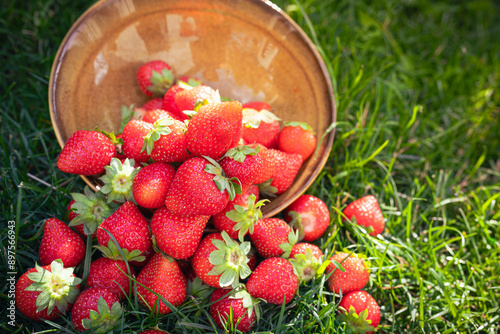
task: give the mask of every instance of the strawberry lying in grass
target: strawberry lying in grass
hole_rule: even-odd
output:
[[[80,287],[81,279],[76,277],[73,273],[73,268],[65,268],[61,260],[55,260],[49,265],[41,267],[36,264],[35,267],[30,269],[21,276],[16,283],[15,294],[16,307],[21,313],[32,320],[39,321],[43,319],[48,320],[56,319],[70,310],[78,295]]]
[[[292,263],[299,278],[300,282],[307,282],[315,277],[317,272],[323,261],[323,253],[319,247],[315,245],[308,243],[296,243],[292,248],[288,259]]]
[[[129,293],[130,283],[127,266],[125,262],[121,260],[111,259],[104,257],[100,257],[91,263],[90,268],[89,275],[86,283],[88,286],[98,288],[103,288],[107,289],[116,295],[120,300],[124,300]],[[131,275],[135,277],[135,270],[129,265]]]
[[[108,165],[113,157],[116,155],[116,150],[114,145],[108,137],[97,131],[89,131],[81,130],[73,133],[66,142],[59,156],[57,163],[57,167],[62,171],[66,173],[85,175],[96,175],[104,172],[104,167]]]
[[[118,297],[113,293],[107,289],[103,288],[89,288],[81,293],[78,297],[71,311],[73,325],[76,330],[82,332],[88,330],[92,330],[93,333],[102,334],[112,332],[114,328],[120,326],[120,320],[123,315],[123,310],[120,304]]]
[[[379,304],[375,300],[368,292],[362,290],[360,291],[354,291],[344,295],[339,305],[341,311],[338,318],[340,322],[345,322],[349,331],[353,333],[372,333],[379,325],[381,316]]]
[[[303,240],[309,242],[313,241],[321,237],[328,227],[330,222],[330,214],[327,205],[320,199],[311,195],[302,195],[285,209],[285,220],[295,229],[299,231],[299,240]]]
[[[348,205],[343,211],[343,213],[347,219],[355,221],[356,223],[369,229],[369,233],[371,236],[375,236],[383,232],[385,225],[384,218],[379,206],[377,199],[372,195],[368,195],[363,197],[356,200]]]
[[[240,289],[232,291],[224,289],[215,289],[211,295],[209,313],[219,327],[220,328],[227,331],[233,331],[236,329],[242,332],[246,332],[251,329],[260,316],[260,311],[256,300],[244,289]]]
[[[332,292],[346,294],[352,291],[361,290],[367,283],[369,279],[369,273],[367,265],[364,259],[354,254],[350,254],[342,252],[338,252],[328,260],[337,262],[341,265],[342,269],[337,268],[336,264],[332,263],[329,264],[326,270],[327,275],[333,272],[328,279],[328,286]]]

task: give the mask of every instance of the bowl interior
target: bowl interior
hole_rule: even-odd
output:
[[[53,126],[61,147],[73,132],[82,129],[91,130],[97,127],[107,131],[118,131],[121,119],[121,106],[134,104],[140,106],[149,99],[136,86],[135,75],[138,67],[146,61],[161,59],[170,64],[176,77],[187,75],[196,77],[220,91],[220,95],[244,102],[256,100],[266,101],[273,107],[272,111],[285,121],[303,121],[312,126],[319,140],[336,117],[331,81],[321,58],[303,31],[276,6],[268,1],[250,0],[104,0],[97,3],[84,13],[72,27],[61,44],[53,64],[49,88],[49,104]],[[316,155],[305,162],[291,188],[267,204],[262,211],[269,218],[282,210],[307,189],[323,167],[330,151],[334,134],[333,130],[323,140]],[[95,190],[98,183],[96,177],[83,177]]]

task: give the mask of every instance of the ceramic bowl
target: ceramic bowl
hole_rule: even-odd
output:
[[[49,82],[49,105],[53,127],[61,147],[73,132],[83,129],[92,131],[96,126],[107,131],[117,131],[120,125],[122,105],[141,105],[149,99],[137,88],[135,77],[138,67],[147,61],[161,59],[170,64],[176,77],[187,75],[197,77],[205,83],[219,90],[221,95],[244,102],[256,100],[267,101],[282,120],[306,122],[314,128],[318,139],[322,138],[330,124],[337,119],[330,78],[323,60],[306,34],[278,7],[269,1],[253,0],[102,0],[91,7],[75,22],[65,37],[55,57]],[[316,156],[308,159],[303,165],[290,189],[273,200],[262,209],[266,218],[278,213],[307,190],[322,169],[330,152],[334,135],[333,131],[323,139]],[[98,177],[82,177],[95,190],[99,185]]]

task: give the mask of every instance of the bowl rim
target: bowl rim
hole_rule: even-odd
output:
[[[309,175],[306,181],[295,193],[273,209],[268,211],[263,206],[263,218],[269,218],[278,214],[291,204],[298,198],[305,193],[318,176],[323,169],[327,162],[332,148],[336,128],[331,126],[336,122],[337,116],[337,111],[331,76],[324,61],[315,44],[300,26],[282,9],[270,0],[245,0],[265,8],[264,10],[272,11],[274,15],[279,15],[287,21],[300,36],[300,38],[307,46],[313,55],[321,71],[327,90],[330,101],[329,108],[332,118],[332,122],[321,138],[317,138],[317,146],[322,145],[324,140],[327,139],[323,156],[321,157],[312,173]],[[48,94],[49,109],[52,126],[59,144],[63,149],[65,142],[62,137],[59,127],[55,126],[56,122],[55,93],[55,81],[58,73],[57,69],[61,61],[61,56],[67,46],[69,39],[86,19],[101,7],[107,5],[108,2],[121,1],[124,0],[99,0],[84,11],[72,25],[61,42],[56,53],[52,64],[49,81]],[[99,189],[89,176],[80,175],[84,182],[95,191]],[[327,134],[328,138],[324,138]]]

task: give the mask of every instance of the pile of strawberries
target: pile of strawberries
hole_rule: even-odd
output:
[[[304,161],[312,155],[316,147],[316,139],[311,127],[304,123],[282,122],[265,102],[242,103],[221,97],[217,91],[194,78],[182,77],[173,85],[174,76],[168,64],[162,61],[152,61],[140,67],[137,74],[138,85],[151,99],[140,108],[123,108],[121,129],[117,135],[97,129],[76,131],[67,141],[57,161],[58,168],[64,172],[82,175],[101,175],[102,184],[96,193],[86,186],[83,193],[74,193],[68,206],[69,226],[57,218],[46,219],[39,252],[39,263],[20,277],[16,286],[16,303],[19,311],[33,320],[54,319],[70,313],[74,329],[81,331],[92,329],[97,333],[107,333],[120,325],[123,314],[122,300],[135,298],[146,308],[160,314],[166,314],[181,306],[189,295],[195,298],[210,298],[209,313],[220,328],[247,331],[260,319],[259,303],[290,304],[301,285],[325,273],[330,290],[342,296],[339,315],[355,333],[375,330],[380,320],[380,310],[375,300],[363,289],[369,278],[367,261],[354,253],[335,252],[327,260],[319,247],[311,243],[323,235],[331,221],[327,205],[319,198],[303,194],[285,210],[283,218],[263,218],[261,210],[270,197],[283,193],[291,186]],[[384,219],[374,196],[367,196],[354,201],[343,210],[345,218],[364,226],[372,236],[384,230]],[[75,266],[82,270],[81,277],[75,277]],[[103,255],[91,254],[92,247]]]

